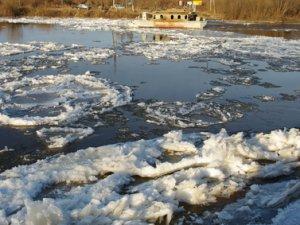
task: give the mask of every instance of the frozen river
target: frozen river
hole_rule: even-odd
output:
[[[34,19],[0,19],[0,172],[0,224],[23,224],[30,221],[34,224],[42,224],[47,220],[54,224],[141,224],[154,222],[158,220],[175,224],[238,224],[282,224],[282,218],[292,225],[298,219],[288,215],[299,210],[299,184],[300,126],[300,25],[227,24],[212,21],[204,31],[144,29],[130,29],[128,20]],[[38,219],[37,212],[44,214]]]

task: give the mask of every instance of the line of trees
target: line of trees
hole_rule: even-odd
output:
[[[209,16],[225,19],[231,19],[236,20],[240,19],[247,20],[284,20],[288,18],[293,18],[299,22],[300,22],[300,0],[203,0],[204,6],[200,7],[200,10],[205,11]],[[112,5],[113,0],[0,0],[0,16],[11,16],[28,15],[37,15],[31,12],[39,11],[37,10],[42,7],[45,12],[50,8],[53,12],[53,16],[60,16],[60,14],[55,14],[55,8],[66,12],[65,16],[78,15],[72,9],[76,5],[82,3],[91,4],[93,13],[87,13],[82,16],[102,16],[103,13],[96,12],[99,8],[100,5],[103,10],[109,10]],[[178,7],[179,0],[133,0],[136,11],[149,10],[157,10]],[[114,0],[117,3],[126,3],[127,0]],[[108,17],[114,14],[107,14]],[[40,10],[41,14],[44,12]],[[131,16],[135,16],[132,13]]]
[[[265,20],[269,20],[276,19],[283,20],[289,17],[294,17],[299,19],[300,15],[300,0],[215,0],[215,12],[225,19],[242,19]]]

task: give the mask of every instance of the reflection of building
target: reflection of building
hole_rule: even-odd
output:
[[[161,34],[150,34],[142,33],[141,36],[141,41],[144,42],[160,42],[169,41],[172,39],[169,36]]]

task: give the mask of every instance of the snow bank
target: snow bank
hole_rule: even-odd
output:
[[[229,136],[224,129],[218,134],[205,133],[184,135],[178,131],[174,131],[160,138],[147,141],[143,140],[121,144],[117,144],[88,149],[39,161],[31,165],[19,166],[3,172],[0,176],[0,209],[2,221],[9,221],[21,224],[39,221],[50,221],[49,224],[61,223],[84,223],[91,224],[101,220],[105,224],[130,222],[134,224],[141,224],[153,222],[159,219],[169,222],[174,212],[179,210],[179,202],[184,202],[190,204],[207,204],[216,201],[218,197],[228,197],[245,186],[254,177],[266,178],[260,171],[267,170],[272,165],[274,170],[278,164],[291,166],[291,170],[299,166],[300,138],[300,132],[297,128],[289,130],[277,130],[267,134],[257,134],[250,138],[244,138],[242,132]],[[281,205],[287,201],[291,201],[299,192],[298,182],[291,181],[288,185],[280,185],[274,189],[273,185],[269,189],[253,187],[251,189],[255,196],[264,196],[257,198],[250,193],[251,201],[247,201],[250,205],[257,204],[266,207]],[[171,152],[178,154],[180,158],[175,162],[164,160],[162,156]],[[53,197],[42,194],[45,188],[59,190],[59,194]],[[231,215],[230,210],[225,208],[223,213],[218,214],[220,220],[229,220],[234,217],[221,215]],[[136,182],[134,176],[156,178],[148,181]],[[258,163],[262,158],[276,162],[268,165]],[[57,189],[56,184],[67,184],[71,188]],[[99,175],[110,174],[114,174],[99,180]],[[202,142],[202,146],[196,147],[196,143]],[[246,206],[241,211],[249,211]],[[277,172],[277,176],[283,175]],[[50,209],[44,212],[46,208]]]

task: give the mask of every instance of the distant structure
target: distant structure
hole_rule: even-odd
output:
[[[197,7],[203,5],[203,0],[179,0],[178,5],[181,7],[187,7],[193,11],[196,11]]]
[[[127,0],[119,1],[113,0],[112,5],[112,7],[118,10],[121,10],[126,8],[131,7],[132,11],[134,11],[134,0]]]
[[[79,9],[84,9],[89,10],[91,8],[90,5],[86,4],[78,4],[77,7]]]

